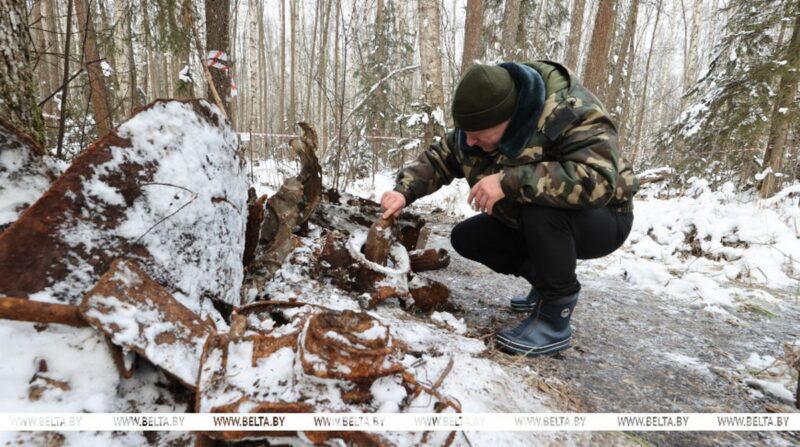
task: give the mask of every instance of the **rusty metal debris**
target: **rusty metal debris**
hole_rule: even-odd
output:
[[[414,307],[423,311],[428,312],[439,309],[446,303],[450,295],[449,289],[444,284],[428,278],[423,278],[419,276],[415,276],[409,284],[409,289],[414,301]]]
[[[326,237],[319,255],[320,262],[317,273],[330,277],[334,285],[342,289],[365,294],[361,307],[373,308],[379,303],[391,298],[399,298],[404,305],[412,305],[420,310],[428,311],[438,308],[449,298],[449,289],[441,283],[413,275],[412,271],[424,271],[447,267],[450,259],[445,249],[430,249],[423,252],[416,251],[409,254],[405,247],[393,241],[398,232],[392,230],[392,222],[380,219],[375,222],[366,236],[355,234],[349,237],[339,231],[330,231]]]
[[[346,310],[341,312],[325,311],[313,314],[306,324],[306,328],[300,342],[300,357],[305,373],[319,377],[370,383],[377,378],[403,371],[402,365],[389,361],[390,366],[384,366],[386,359],[397,355],[403,347],[390,336],[389,328],[364,312],[357,312]]]
[[[248,217],[246,225],[245,238],[245,245],[243,257],[243,263],[246,267],[251,264],[255,256],[256,249],[259,241],[259,235],[261,226],[265,216],[265,205],[267,198],[266,194],[257,198],[255,188],[248,188]]]
[[[258,247],[252,247],[254,257],[247,272],[248,276],[245,282],[248,286],[243,288],[243,292],[251,288],[259,290],[271,279],[273,274],[280,268],[288,254],[293,250],[292,235],[297,226],[307,221],[318,205],[321,194],[321,168],[315,154],[317,139],[315,131],[306,123],[297,123],[304,133],[301,137],[292,139],[289,144],[301,160],[301,172],[295,177],[286,179],[278,192],[266,201],[258,236],[254,236],[255,231],[251,230],[247,240],[258,239]]]
[[[460,413],[460,404],[437,391],[437,383],[432,387],[421,384],[400,362],[406,351],[405,345],[392,338],[389,326],[364,312],[340,311],[299,303],[262,302],[242,307],[234,317],[234,329],[228,333],[211,335],[205,345],[201,363],[196,400],[196,411],[220,413],[275,412],[307,412],[332,411],[332,404],[324,394],[333,387],[338,390],[343,401],[368,408],[373,398],[369,388],[378,378],[395,375],[409,392],[409,402],[425,392],[438,401],[435,407],[439,412],[449,408]],[[353,432],[305,432],[304,436],[316,443],[332,439],[340,439],[351,445],[390,445],[389,441],[376,434]],[[295,436],[289,432],[270,433],[226,431],[205,433],[207,437],[227,441],[262,438],[266,436]],[[269,320],[275,326],[269,331],[257,330],[251,323],[261,318]]]
[[[363,247],[363,253],[367,260],[385,266],[389,256],[389,249],[392,243],[392,227],[394,219],[390,217],[389,219],[380,218],[371,226],[367,234],[367,238]]]
[[[48,391],[56,389],[63,391],[69,391],[71,388],[68,382],[51,377],[48,373],[48,366],[46,360],[42,358],[37,358],[36,361],[37,370],[29,382],[30,384],[28,390],[28,399],[32,401],[37,401]]]
[[[24,298],[49,288],[54,299],[69,304],[77,304],[84,292],[107,270],[114,259],[133,253],[147,261],[144,265],[155,278],[157,272],[165,278],[173,271],[160,264],[137,239],[125,236],[117,229],[126,222],[126,209],[145,195],[145,186],[153,186],[153,177],[160,167],[158,159],[126,161],[114,169],[97,171],[96,169],[114,159],[115,151],[132,146],[133,137],[118,128],[95,142],[81,153],[70,166],[22,216],[0,235],[0,294]],[[171,101],[159,100],[138,111],[136,116],[169,104],[181,103],[196,119],[197,126],[210,126],[221,131],[227,126],[204,100]],[[197,239],[197,225],[174,228],[170,235],[186,253],[204,248],[192,245]],[[190,158],[197,148],[187,147],[180,139],[166,144],[157,138],[158,146],[149,156],[182,151]],[[63,232],[70,232],[76,224],[82,229],[93,228],[102,240],[91,243],[77,243]],[[96,183],[117,193],[117,199],[107,203],[101,200],[85,184],[96,177]],[[229,269],[219,268],[208,275],[219,275],[217,284],[233,286],[235,276],[227,273]],[[230,150],[229,167],[231,176],[245,174],[232,171],[245,161],[238,151]],[[213,234],[224,240],[231,237],[231,233],[240,229],[218,224]],[[219,198],[220,213],[227,216],[244,214]],[[232,137],[220,149],[235,149]],[[163,284],[171,289],[175,284]]]
[[[134,352],[173,376],[190,389],[194,389],[203,345],[208,337],[215,331],[214,324],[208,320],[203,320],[173,297],[168,291],[147,276],[135,261],[116,260],[91,291],[86,294],[79,310],[92,327],[109,336],[113,344]]]
[[[153,166],[126,165],[103,180],[121,192],[126,205],[109,206],[106,215],[94,215],[83,209],[80,185],[97,164],[109,160],[109,147],[128,147],[132,142],[113,132],[89,148],[26,215],[26,219],[0,236],[0,284],[0,293],[14,293],[23,298],[0,298],[0,318],[93,327],[103,334],[120,375],[129,379],[134,374],[133,361],[137,356],[147,360],[196,393],[195,410],[201,412],[310,412],[335,410],[318,387],[338,388],[341,402],[373,411],[372,383],[388,376],[408,392],[407,405],[423,393],[433,398],[435,411],[462,411],[458,402],[437,390],[445,374],[432,386],[420,383],[402,363],[407,348],[392,336],[389,326],[365,312],[335,310],[302,303],[256,302],[237,307],[229,300],[232,311],[229,332],[218,333],[213,322],[198,315],[202,302],[193,310],[173,296],[174,289],[147,268],[153,260],[137,242],[111,238],[104,247],[88,247],[81,254],[89,263],[91,278],[79,307],[26,300],[24,296],[64,279],[72,266],[49,262],[63,257],[68,246],[53,237],[60,225],[82,212],[92,223],[111,230],[120,222],[123,211],[141,192],[139,187],[153,175]],[[250,284],[260,291],[299,243],[297,228],[321,227],[327,233],[322,250],[314,253],[316,274],[329,276],[337,287],[360,294],[368,308],[385,300],[398,297],[404,305],[430,311],[441,305],[450,294],[444,285],[411,272],[445,267],[450,260],[445,250],[423,250],[430,232],[421,218],[405,212],[396,219],[375,219],[381,210],[376,202],[330,191],[322,193],[321,168],[315,154],[317,138],[312,127],[299,122],[304,135],[289,142],[301,161],[300,174],[286,180],[274,197],[257,197],[254,189],[248,191],[249,217],[246,226],[243,260]],[[380,434],[357,432],[304,432],[304,437],[318,444],[335,438],[351,445],[391,445]],[[29,398],[36,400],[51,389],[69,389],[69,384],[48,373],[43,359],[30,383]],[[234,441],[265,436],[294,436],[298,433],[230,432],[203,433],[197,443],[211,439]],[[18,260],[21,247],[27,250],[33,246],[37,256],[25,256],[27,265],[4,269]],[[216,122],[205,105],[189,102],[202,118]],[[33,224],[37,220],[54,224],[43,229]],[[17,276],[13,282],[3,281],[3,275]],[[213,203],[232,202],[214,196]]]
[[[448,266],[450,262],[450,257],[448,252],[444,249],[440,248],[441,249],[431,249],[420,251],[419,250],[409,253],[411,269],[414,272],[419,272],[442,269]]]
[[[54,323],[67,325],[77,327],[83,327],[88,326],[87,322],[81,317],[77,306],[54,303],[49,303],[10,297],[0,298],[0,318],[4,319],[40,323]]]

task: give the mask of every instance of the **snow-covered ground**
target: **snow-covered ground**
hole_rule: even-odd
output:
[[[745,311],[771,318],[790,308],[797,310],[800,287],[800,239],[798,198],[788,193],[767,201],[734,192],[730,183],[713,192],[699,179],[685,195],[669,199],[656,198],[656,189],[644,190],[636,200],[634,227],[624,247],[606,258],[579,262],[579,275],[594,284],[622,284],[668,299],[679,307],[694,309],[702,318],[730,321]],[[51,326],[41,330],[30,324],[4,321],[0,327],[0,336],[13,342],[0,344],[0,379],[4,392],[0,394],[0,411],[29,412],[56,411],[186,411],[188,403],[166,391],[168,381],[159,370],[142,364],[133,379],[120,379],[101,337],[93,330]],[[444,311],[427,318],[413,316],[390,304],[370,313],[390,327],[393,335],[421,357],[406,359],[417,375],[434,381],[452,358],[455,365],[439,390],[459,399],[465,412],[513,411],[517,412],[558,411],[564,408],[537,389],[530,366],[504,363],[486,354],[484,341],[471,337],[469,323]],[[792,399],[797,376],[780,355],[754,351],[737,359],[743,380],[758,393],[785,404]],[[358,309],[358,303],[333,287],[314,283],[295,265],[287,262],[268,286],[271,299],[302,295],[304,290],[326,290],[313,296],[305,296],[305,301],[339,309]],[[438,211],[457,219],[475,214],[466,203],[468,188],[464,181],[458,180],[414,204],[410,210],[424,215]],[[61,436],[64,445],[143,445],[149,441],[139,434],[68,434]],[[557,434],[470,433],[473,445],[519,445],[535,441],[564,442]],[[295,165],[266,162],[253,168],[259,193],[273,193],[283,178],[297,172]],[[380,173],[373,178],[353,182],[348,192],[375,200],[394,185],[391,173]],[[664,352],[664,359],[699,374],[710,374],[711,368],[699,358],[677,352]],[[0,443],[41,444],[44,435],[1,433]],[[800,333],[787,333],[785,338],[768,342],[800,346]],[[159,438],[158,442],[192,439],[174,434]],[[585,438],[568,438],[567,444],[587,442]],[[49,383],[48,387],[36,388],[37,380]],[[397,396],[386,395],[387,407]],[[457,437],[457,446],[468,442]],[[291,256],[304,256],[302,249]]]
[[[800,309],[800,195],[800,184],[790,185],[772,199],[760,200],[752,193],[736,193],[733,183],[725,183],[718,191],[712,191],[704,179],[694,179],[683,195],[666,200],[657,197],[667,195],[659,184],[646,185],[636,198],[633,227],[626,243],[614,253],[602,259],[579,261],[579,276],[602,282],[625,283],[631,287],[673,299],[676,305],[696,309],[706,318],[735,320],[740,312],[752,312],[768,318],[781,314],[789,308]],[[753,352],[750,357],[740,359],[739,370],[747,377],[748,385],[786,403],[793,402],[798,373],[787,365],[783,358]],[[466,218],[476,213],[465,202],[470,188],[463,180],[457,180],[433,194],[414,203],[410,209],[423,214],[439,209],[456,218]],[[374,178],[354,182],[353,194],[376,200],[394,185],[392,174],[379,174]],[[796,332],[775,343],[779,352],[783,342],[800,350],[800,332]],[[673,361],[695,368],[703,368],[694,359],[674,356]]]

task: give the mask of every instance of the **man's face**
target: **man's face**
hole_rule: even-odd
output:
[[[490,153],[496,150],[507,127],[511,119],[509,119],[493,127],[476,131],[465,131],[468,146],[479,146],[485,152]]]

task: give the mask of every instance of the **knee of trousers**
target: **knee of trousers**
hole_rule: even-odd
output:
[[[463,225],[460,223],[455,225],[451,231],[450,238],[451,244],[455,251],[461,255],[461,256],[468,257],[466,254],[470,252],[469,248],[469,236],[467,235]]]

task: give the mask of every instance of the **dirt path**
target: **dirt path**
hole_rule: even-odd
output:
[[[779,314],[770,318],[750,312],[738,312],[734,317],[715,314],[635,289],[631,285],[583,275],[581,300],[575,310],[573,348],[554,357],[516,360],[491,348],[487,354],[516,367],[528,368],[533,375],[555,384],[562,394],[565,409],[592,412],[766,412],[770,408],[792,412],[791,407],[746,387],[737,368],[754,352],[780,358],[783,341],[797,338],[800,332],[800,306],[787,304]],[[432,224],[433,234],[431,245],[447,248],[453,256],[449,269],[428,273],[431,277],[446,284],[451,290],[454,315],[465,320],[470,330],[469,335],[484,339],[491,347],[495,330],[514,324],[523,317],[507,308],[508,298],[529,289],[524,280],[494,273],[486,267],[459,257],[449,245],[449,231],[453,222]],[[646,445],[799,445],[800,433],[748,432],[643,432],[623,435],[629,440]]]

